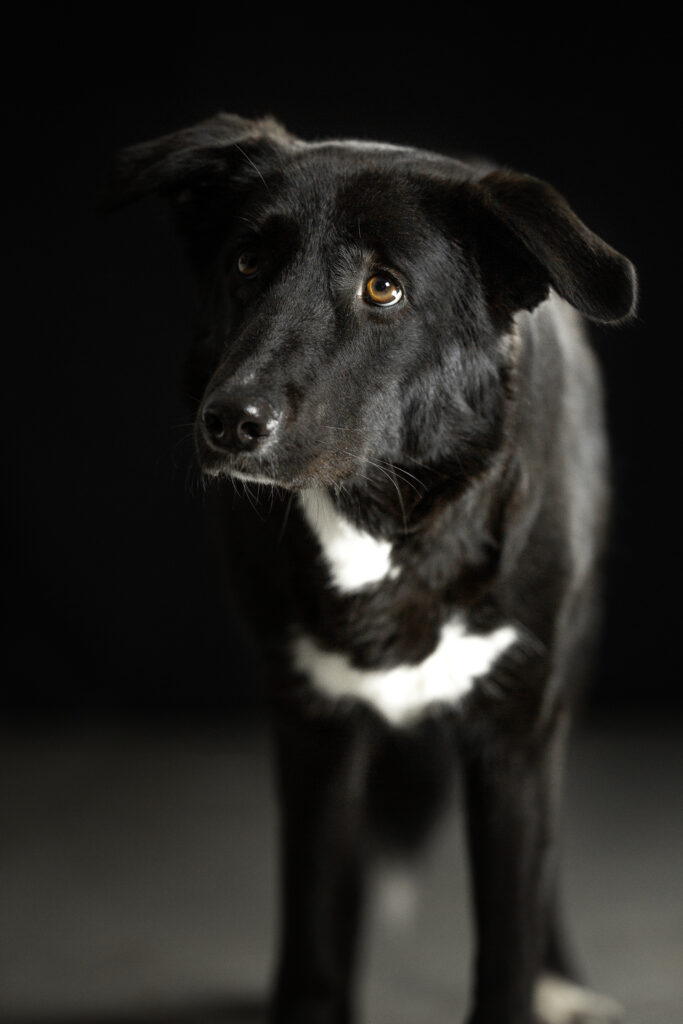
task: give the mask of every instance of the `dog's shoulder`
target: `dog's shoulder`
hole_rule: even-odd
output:
[[[518,399],[511,429],[514,433],[515,487],[509,502],[501,565],[521,589],[534,593],[530,580],[534,572],[571,592],[582,586],[603,551],[610,503],[609,453],[606,427],[603,377],[586,322],[569,304],[552,291],[547,301],[531,313],[522,312],[514,319],[519,365],[516,381]]]

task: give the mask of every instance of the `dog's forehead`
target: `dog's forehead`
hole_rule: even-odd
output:
[[[421,179],[444,159],[419,150],[387,144],[349,141],[308,143],[295,147],[288,159],[280,162],[275,172],[276,183],[265,178],[259,204],[262,221],[284,217],[292,219],[305,231],[319,229],[336,233],[384,232],[390,224],[395,232],[400,232],[402,225],[413,230],[422,214],[421,197]]]

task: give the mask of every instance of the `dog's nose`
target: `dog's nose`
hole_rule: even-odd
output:
[[[229,391],[221,390],[212,393],[205,402],[201,415],[202,426],[206,439],[211,446],[234,452],[244,452],[253,451],[275,435],[281,416],[281,411],[273,402],[245,388],[236,388]]]

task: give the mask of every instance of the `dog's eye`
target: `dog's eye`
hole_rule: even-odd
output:
[[[257,257],[255,252],[251,250],[244,250],[239,255],[237,261],[237,266],[239,273],[246,277],[252,277],[258,272],[259,266]]]
[[[364,297],[370,302],[377,305],[388,306],[397,304],[401,299],[403,295],[401,287],[393,280],[385,274],[379,274],[371,277],[365,284]]]

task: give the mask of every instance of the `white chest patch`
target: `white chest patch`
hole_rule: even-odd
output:
[[[317,538],[322,550],[324,559],[334,584],[340,591],[349,592],[357,590],[368,584],[394,577],[399,571],[391,566],[391,545],[388,541],[376,539],[369,534],[358,529],[336,510],[328,493],[322,488],[301,490],[299,500],[306,519]]]
[[[293,644],[294,666],[309,678],[315,688],[334,700],[348,697],[369,703],[393,725],[407,725],[416,720],[429,705],[436,703],[456,704],[471,688],[475,680],[489,671],[498,659],[517,639],[517,630],[510,625],[502,626],[486,634],[469,634],[461,620],[454,619],[443,627],[438,645],[432,653],[420,663],[401,665],[385,670],[365,670],[355,667],[345,654],[323,650],[310,636],[300,635]]]

